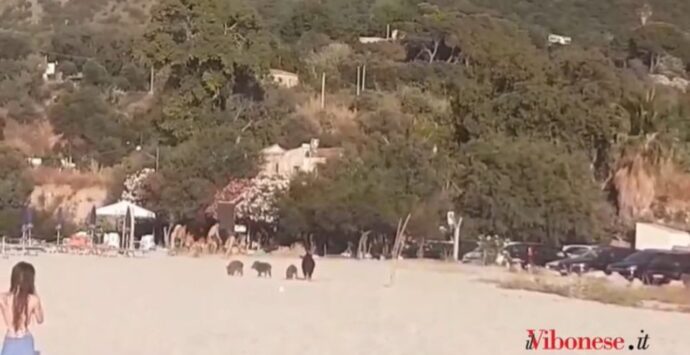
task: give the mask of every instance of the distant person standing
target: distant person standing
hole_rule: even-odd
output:
[[[38,324],[43,323],[44,319],[43,311],[40,299],[36,294],[35,286],[34,282],[35,278],[35,269],[31,264],[24,262],[19,262],[13,268],[11,273],[10,290],[0,295],[0,308],[7,330],[0,355],[35,355],[34,340],[32,335],[29,331],[29,326],[33,320]]]

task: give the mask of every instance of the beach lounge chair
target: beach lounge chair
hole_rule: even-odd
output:
[[[149,234],[150,235],[143,235],[139,243],[139,250],[145,252],[151,251],[155,249],[156,246],[154,240],[154,236]]]

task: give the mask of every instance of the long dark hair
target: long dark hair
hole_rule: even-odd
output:
[[[22,316],[24,316],[24,326],[27,326],[29,321],[28,310],[28,301],[29,295],[35,294],[35,286],[34,282],[35,278],[35,269],[30,263],[24,262],[19,262],[12,268],[11,278],[10,293],[14,296],[13,307],[13,325],[16,331],[21,327]]]

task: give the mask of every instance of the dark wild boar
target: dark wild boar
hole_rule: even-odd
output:
[[[302,271],[306,280],[311,280],[315,267],[315,262],[311,254],[312,253],[307,252],[305,256],[302,257]]]
[[[298,275],[298,270],[296,266],[294,265],[290,265],[286,270],[286,279],[289,280],[296,279]]]
[[[271,270],[272,268],[270,264],[268,263],[256,261],[252,264],[252,269],[256,270],[257,272],[258,277],[264,276],[271,277]]]
[[[238,276],[243,276],[243,264],[241,261],[235,260],[229,263],[226,268],[227,272],[228,275],[233,276],[240,275]]]

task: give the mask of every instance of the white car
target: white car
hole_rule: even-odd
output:
[[[575,257],[580,256],[593,249],[597,247],[596,245],[590,245],[575,244],[571,245],[567,245],[562,247],[563,257],[567,258],[571,258]]]

